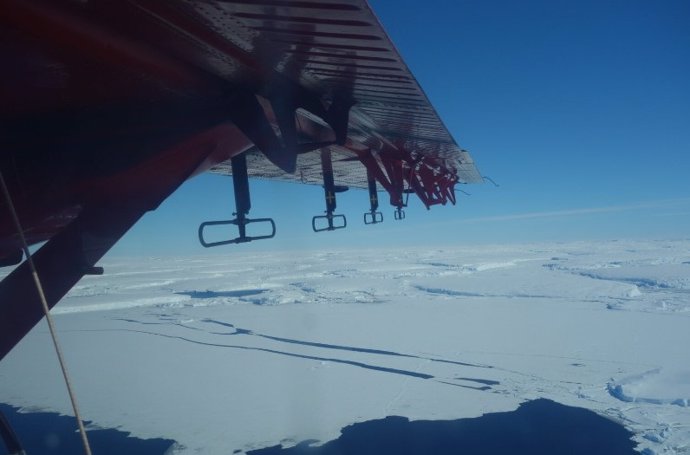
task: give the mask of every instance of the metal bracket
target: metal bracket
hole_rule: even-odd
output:
[[[395,211],[394,212],[394,219],[397,220],[401,220],[405,219],[405,212],[401,207],[397,207]]]
[[[345,215],[339,214],[334,215],[329,213],[328,215],[314,216],[312,219],[312,228],[314,232],[332,231],[333,230],[346,228],[347,222]],[[327,227],[317,228],[317,220],[320,220],[324,218],[327,222]],[[342,219],[342,225],[335,225],[333,221],[337,219]]]
[[[365,212],[364,215],[364,223],[368,225],[371,224],[375,224],[384,222],[383,221],[383,215],[381,212],[377,211],[374,211],[370,212]]]
[[[321,97],[282,76],[276,76],[270,80],[262,94],[268,100],[280,133],[277,134],[264,108],[257,98],[257,94],[249,91],[241,91],[230,93],[228,97],[229,114],[232,121],[270,161],[284,171],[291,174],[296,171],[297,155],[335,144],[345,145],[347,138],[350,111],[355,102],[354,98],[346,92],[336,92],[328,108],[324,107]],[[320,118],[333,130],[335,138],[324,141],[316,140],[309,142],[299,142],[300,132],[296,125],[297,111],[299,107]]]
[[[244,153],[231,158],[234,192],[236,211],[233,215],[237,218],[230,220],[210,221],[201,223],[198,229],[198,237],[201,245],[208,248],[223,245],[245,243],[252,241],[273,238],[276,232],[276,225],[272,218],[261,218],[251,219],[246,216],[251,208],[246,157]],[[238,226],[239,236],[232,239],[209,242],[205,240],[204,233],[207,226],[234,225]],[[246,235],[246,228],[248,224],[265,223],[270,224],[271,232],[267,234],[255,236],[250,236]]]
[[[212,247],[229,244],[233,244],[246,243],[252,241],[273,238],[276,232],[276,228],[274,220],[270,218],[264,218],[250,219],[243,216],[241,218],[239,215],[236,219],[230,220],[204,222],[199,226],[198,233],[200,243],[205,247]],[[207,226],[229,225],[230,224],[237,225],[240,233],[240,235],[234,239],[224,240],[213,242],[206,242],[204,238],[204,231]],[[254,223],[269,223],[271,226],[271,233],[266,235],[250,236],[246,236],[246,225]]]
[[[370,207],[370,211],[365,213],[363,217],[366,225],[379,223],[383,222],[383,216],[381,212],[377,211],[378,207],[378,196],[377,191],[376,182],[370,172],[368,172],[368,184]]]
[[[84,265],[83,271],[84,275],[90,275],[99,276],[104,274],[104,268],[99,266],[94,266]]]
[[[347,227],[346,216],[341,214],[337,215],[333,213],[336,208],[336,193],[345,191],[348,187],[336,186],[334,182],[331,153],[329,149],[321,149],[321,161],[324,184],[324,193],[326,205],[326,215],[316,216],[312,217],[312,228],[314,232],[330,231]],[[323,220],[324,218],[327,222],[327,227],[317,228],[317,220]],[[342,224],[338,225],[334,224],[335,219],[342,219]]]

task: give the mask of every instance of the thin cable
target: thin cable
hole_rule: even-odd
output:
[[[43,309],[60,366],[64,380],[79,429],[84,449],[85,455],[92,455],[91,450],[85,428],[80,415],[77,404],[62,352],[58,341],[54,324],[47,302],[36,268],[29,250],[27,242],[2,172],[0,170],[0,184],[10,211],[17,231],[21,240],[23,252],[29,265],[32,275]]]
[[[498,187],[501,186],[494,181],[494,180],[487,176],[482,176],[483,180],[491,182],[494,186]]]

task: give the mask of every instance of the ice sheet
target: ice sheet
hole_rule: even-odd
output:
[[[84,415],[102,427],[125,429],[137,437],[175,439],[178,453],[228,453],[311,439],[322,441],[336,438],[341,428],[353,423],[397,414],[412,419],[455,419],[512,410],[527,399],[548,398],[567,405],[584,407],[617,420],[636,433],[639,450],[660,454],[685,453],[690,445],[690,352],[690,242],[616,242],[525,245],[466,248],[262,253],[203,258],[111,258],[104,261],[106,275],[85,277],[53,311]],[[0,402],[70,414],[70,408],[44,325],[37,326],[0,364]]]

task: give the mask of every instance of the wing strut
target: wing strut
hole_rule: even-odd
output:
[[[39,249],[31,255],[35,268],[40,275],[47,306],[51,309],[86,273],[101,273],[101,269],[94,266],[103,256],[146,212],[157,207],[207,160],[218,142],[220,134],[229,131],[222,126],[192,136],[170,148],[160,150],[146,161],[140,162],[127,173],[116,174],[106,181],[101,180],[91,184],[95,194],[107,187],[106,196],[83,205],[79,214],[64,228],[54,235]],[[29,264],[25,260],[0,282],[0,362],[12,349],[44,316],[40,299],[36,291]],[[139,178],[156,174],[155,178],[141,179]],[[149,147],[148,141],[143,141],[141,147]]]
[[[26,257],[39,299],[44,313],[51,337],[68,393],[78,426],[84,449],[86,455],[91,455],[91,450],[88,438],[82,418],[77,403],[74,391],[64,359],[63,353],[57,338],[56,329],[39,275],[32,258],[27,241],[14,205],[11,195],[7,186],[2,172],[0,172],[0,185],[19,237],[20,236],[23,252]],[[11,441],[13,435],[8,430],[6,434],[9,434]],[[3,439],[9,439],[4,437],[3,433]]]
[[[32,256],[35,267],[39,274],[49,308],[53,306],[87,273],[93,270],[95,264],[143,214],[147,210],[138,208],[127,209],[117,206],[85,209],[69,226],[53,237]],[[31,270],[26,260],[0,283],[0,325],[0,361],[44,315],[38,293],[33,291],[34,285]]]

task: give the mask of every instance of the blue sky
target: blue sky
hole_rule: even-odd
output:
[[[458,144],[472,153],[481,172],[499,182],[500,188],[487,184],[464,187],[472,196],[460,195],[458,206],[435,207],[428,213],[417,200],[411,203],[406,221],[393,221],[391,208],[383,206],[384,224],[364,227],[361,217],[367,206],[367,193],[355,189],[338,196],[339,210],[348,216],[348,230],[316,234],[311,231],[311,216],[323,212],[323,193],[319,187],[252,180],[252,217],[273,216],[278,224],[277,238],[240,246],[219,247],[217,252],[304,248],[445,245],[630,238],[649,239],[690,238],[690,26],[690,3],[684,0],[656,2],[637,0],[605,1],[493,1],[371,0],[372,7]],[[207,254],[195,238],[200,221],[230,218],[233,210],[232,184],[229,178],[205,174],[188,182],[155,212],[146,215],[114,249],[112,254]]]

